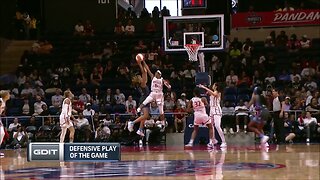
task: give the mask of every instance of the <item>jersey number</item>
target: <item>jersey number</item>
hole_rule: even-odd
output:
[[[194,107],[196,108],[200,106],[201,106],[201,102],[199,101],[195,102],[194,103]]]

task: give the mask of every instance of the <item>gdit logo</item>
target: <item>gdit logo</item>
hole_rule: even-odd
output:
[[[42,156],[53,155],[57,155],[58,151],[57,149],[35,149],[34,151],[33,149],[33,154],[35,155]]]

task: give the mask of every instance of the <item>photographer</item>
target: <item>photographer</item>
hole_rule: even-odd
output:
[[[28,136],[26,130],[25,132],[25,128],[19,125],[17,127],[17,132],[14,132],[13,135],[13,140],[11,144],[11,146],[17,149],[23,147],[23,148],[27,146],[28,140]]]
[[[99,123],[99,125],[97,129],[96,128],[95,137],[95,141],[98,142],[107,142],[109,139],[111,133],[110,129],[106,126],[105,127],[105,123],[102,119]]]

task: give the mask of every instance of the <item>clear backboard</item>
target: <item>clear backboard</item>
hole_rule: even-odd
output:
[[[171,16],[163,18],[164,38],[164,43],[165,51],[173,51],[171,52],[185,51],[184,46],[186,44],[191,44],[190,39],[194,39],[201,44],[201,51],[207,51],[224,50],[224,15],[194,15],[192,16],[183,16],[175,17]]]

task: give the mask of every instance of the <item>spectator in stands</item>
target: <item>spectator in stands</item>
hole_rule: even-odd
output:
[[[129,81],[130,77],[129,73],[130,71],[126,64],[123,62],[122,62],[120,66],[117,68],[117,73],[118,71],[117,77],[123,81]]]
[[[313,97],[311,100],[311,102],[307,104],[307,105],[305,110],[311,112],[313,114],[320,114],[320,106],[316,97]]]
[[[48,106],[45,104],[44,104],[40,107],[42,108],[42,112],[38,115],[42,116],[46,116],[50,115],[50,111],[49,113]]]
[[[92,107],[91,103],[87,103],[86,105],[86,109],[83,110],[82,114],[86,117],[91,117],[95,115],[95,112],[92,108]]]
[[[292,81],[291,79],[291,81],[290,88],[295,91],[300,90],[301,90],[302,86],[301,82],[301,78],[299,74],[298,74],[291,76]]]
[[[42,79],[40,74],[39,73],[37,69],[34,69],[30,75],[29,74],[29,79],[34,82],[34,85],[38,86],[37,85],[42,87],[43,85]]]
[[[276,81],[276,79],[273,74],[269,71],[267,72],[267,76],[264,80],[264,83],[267,85],[271,85],[272,86]]]
[[[92,107],[95,111],[99,111],[102,100],[103,99],[99,89],[97,88],[96,88],[93,95],[92,96]]]
[[[317,122],[317,119],[311,116],[311,112],[307,111],[306,114],[305,118],[303,118],[303,123],[305,131],[306,129],[307,137],[306,142],[309,143],[312,136],[316,131],[316,127],[319,126]]]
[[[191,66],[193,65],[188,65],[186,69],[183,71],[181,75],[182,75],[182,76],[185,80],[185,81],[189,82],[191,81],[192,83],[196,75],[196,70]]]
[[[301,41],[300,39],[300,44],[302,49],[309,49],[311,47],[311,43],[310,39],[308,39],[307,35],[303,35]]]
[[[302,97],[298,96],[299,97],[295,97],[294,100],[294,101],[291,107],[291,110],[303,110],[304,108],[304,102]]]
[[[82,87],[87,85],[88,83],[88,81],[86,75],[84,74],[84,70],[82,67],[79,71],[79,74],[77,75],[76,84],[77,86]]]
[[[156,6],[153,8],[152,14],[152,18],[156,18],[154,19],[159,18],[160,14],[159,8]]]
[[[241,52],[240,49],[234,46],[230,46],[230,50],[229,55],[231,58],[232,64],[237,64],[238,60],[239,62],[239,57],[241,56]]]
[[[228,129],[231,134],[234,134],[233,128],[235,124],[234,121],[234,117],[235,109],[229,101],[225,101],[224,104],[224,106],[222,108],[222,114],[223,112],[222,121],[223,125],[222,125],[224,132],[224,134],[227,134],[228,130],[227,132]]]
[[[61,108],[62,103],[64,98],[61,94],[61,90],[60,89],[56,89],[55,96],[54,94],[51,98],[52,107],[56,108],[57,109]]]
[[[244,121],[244,127],[243,129],[246,134],[246,132],[248,121],[248,111],[249,111],[245,104],[244,103],[243,99],[240,99],[239,104],[235,107],[234,111],[235,109],[236,121],[236,132],[238,133],[240,132],[240,128],[239,124],[240,119]]]
[[[230,46],[237,47],[235,48],[240,49],[242,47],[242,43],[239,41],[237,37],[235,37],[231,43]]]
[[[256,71],[255,69],[254,74],[252,80],[252,86],[256,86],[263,87],[264,85],[264,80],[257,69]]]
[[[313,79],[311,76],[308,76],[306,81],[304,85],[304,86],[306,89],[307,90],[308,90],[312,92],[317,89],[317,84]]]
[[[48,86],[48,87],[45,91],[45,92],[50,94],[51,93],[55,93],[55,91],[58,87],[58,89],[62,89],[62,83],[59,77],[59,75],[55,74],[54,76],[53,74],[51,81]]]
[[[25,72],[20,71],[18,77],[17,78],[17,82],[20,88],[22,86],[22,84],[23,86],[26,81],[26,77],[24,73]]]
[[[185,110],[186,110],[187,106],[187,105],[189,101],[186,97],[186,93],[182,93],[181,96],[181,98],[177,100],[177,108],[179,106],[181,108]]]
[[[276,41],[276,46],[281,47],[285,47],[288,41],[288,37],[285,32],[286,31],[281,31],[279,35],[277,36]]]
[[[148,51],[147,50],[147,46],[144,44],[143,40],[139,40],[137,44],[137,45],[134,46],[134,50],[139,53],[144,52]]]
[[[234,72],[234,70],[230,70],[230,74],[226,77],[225,83],[226,81],[226,86],[229,87],[234,87],[237,83],[238,85],[238,77]]]
[[[270,47],[275,47],[275,43],[272,38],[271,36],[267,36],[267,38],[266,38],[264,46],[267,48]]]
[[[121,89],[116,89],[116,94],[115,92],[114,99],[117,101],[115,102],[118,106],[120,104],[125,105],[125,95],[119,90]]]
[[[166,90],[168,91],[165,93],[165,96],[169,96],[174,103],[176,103],[177,97],[176,98],[176,93],[173,91],[172,90],[171,88]]]
[[[28,140],[29,139],[28,136],[27,131],[26,133],[25,128],[19,125],[18,127],[17,125],[17,131],[13,133],[13,140],[11,144],[11,146],[17,149],[22,148],[20,147],[25,148],[27,146]]]
[[[130,95],[129,94],[128,99],[125,103],[126,108],[126,112],[130,114],[135,114],[136,112],[136,108],[137,104],[135,100],[134,101],[132,95]]]
[[[93,86],[100,86],[100,84],[102,80],[102,76],[98,71],[96,67],[95,68],[94,66],[93,71],[90,75],[90,81]]]
[[[123,35],[125,33],[125,29],[121,21],[119,21],[116,25],[114,29],[114,33],[117,35]]]
[[[314,76],[316,73],[315,69],[311,66],[309,62],[308,61],[303,69],[302,68],[301,75],[302,79],[306,79],[310,76]]]
[[[140,14],[140,18],[150,18],[150,14],[146,8],[143,8]]]
[[[151,33],[156,32],[157,28],[156,30],[156,26],[155,23],[151,20],[146,24],[145,29],[145,31]]]
[[[282,107],[280,114],[280,116],[284,117],[282,116],[284,116],[284,112],[289,112],[291,108],[291,101],[290,103],[291,99],[289,96],[286,96],[284,102],[283,100],[282,104],[281,108]]]
[[[65,79],[70,77],[70,73],[71,71],[69,67],[65,65],[67,64],[64,63],[60,63],[62,64],[56,69],[56,71],[58,74],[60,78],[61,76],[62,80],[66,80]]]
[[[42,101],[41,97],[40,96],[36,96],[36,102],[34,104],[34,114],[32,115],[40,115],[43,110],[42,107],[44,105],[46,105],[46,103]]]
[[[86,20],[85,24],[84,25],[84,34],[87,36],[94,36],[94,34],[95,30],[94,30],[93,26],[89,20]]]
[[[74,30],[74,35],[76,35],[83,36],[84,34],[84,27],[82,21],[80,21],[75,25]]]
[[[135,12],[133,11],[132,10],[130,6],[127,10],[126,15],[126,19],[133,19],[137,18],[137,16]]]
[[[250,78],[249,77],[248,75],[247,77],[246,71],[242,71],[242,72],[237,84],[238,87],[250,87],[252,83]]]
[[[280,75],[279,75],[277,79],[279,80],[277,81],[281,81],[278,83],[283,83],[281,84],[285,85],[291,81],[291,79],[290,75],[285,68],[283,68]]]
[[[104,76],[108,78],[110,78],[114,77],[114,76],[116,73],[115,69],[111,60],[107,61],[107,64],[104,71]]]
[[[31,111],[32,113],[31,108],[31,107],[29,103],[29,99],[27,98],[25,98],[23,99],[24,103],[22,107],[22,115],[28,116],[31,115]]]
[[[33,93],[32,93],[34,97],[36,96],[40,96],[43,100],[45,97],[45,93],[43,89],[38,85],[36,85],[36,88],[35,88]]]
[[[84,117],[84,114],[80,113],[79,114],[79,115],[75,122],[76,127],[76,131],[77,129],[81,134],[84,133],[85,138],[85,142],[89,142],[90,140],[91,129],[88,119]]]
[[[164,105],[164,111],[168,113],[172,113],[174,111],[175,103],[169,95],[168,94],[165,98]]]
[[[79,95],[79,100],[83,102],[85,104],[92,102],[91,101],[91,97],[89,93],[88,95],[86,88],[82,88],[82,93],[83,94]]]
[[[12,124],[11,122],[8,128],[8,131],[11,132],[16,129],[17,129],[17,126],[21,126],[20,122],[19,124],[19,119],[16,117],[15,117]]]
[[[292,34],[290,38],[290,40],[288,40],[287,45],[286,45],[289,52],[294,53],[294,52],[298,52],[301,47],[300,41],[298,40],[296,34]]]
[[[295,124],[294,120],[290,117],[288,112],[285,112],[284,115],[284,123],[285,137],[285,141],[290,143],[294,142],[292,140],[294,139],[296,135],[295,136],[294,129],[294,124]]]
[[[155,120],[156,121],[159,119],[160,115],[159,109],[155,101],[152,101],[150,107],[150,111],[151,119]]]
[[[104,124],[104,122],[105,121],[101,120],[98,127],[97,128],[95,134],[95,141],[98,142],[106,142],[108,141],[111,134],[111,132],[108,126]]]
[[[34,97],[33,94],[34,90],[27,81],[24,85],[24,87],[21,91],[21,97],[25,97],[29,98]]]
[[[134,35],[135,31],[135,26],[133,25],[131,20],[129,20],[128,23],[125,28],[125,34],[129,36],[130,36]]]
[[[162,17],[166,16],[170,16],[170,10],[168,9],[167,8],[165,5],[161,11],[161,15]]]
[[[108,113],[111,113],[113,108],[113,106],[115,103],[115,99],[110,88],[108,88],[105,95],[103,99],[103,104],[102,102],[105,111]]]
[[[73,108],[76,112],[76,114],[81,113],[82,113],[85,108],[85,104],[81,101],[80,101],[78,96],[74,96],[73,103],[72,102]]]
[[[178,113],[174,115],[174,124],[176,133],[180,132],[183,133],[185,129],[186,125],[186,117],[185,112],[186,112],[184,108],[179,104],[177,104],[176,109],[175,108],[174,113]],[[182,129],[183,130],[179,131],[180,128],[178,127],[181,126],[182,124]]]
[[[294,8],[290,6],[291,5],[287,2],[289,1],[285,1],[284,7],[282,11],[294,11]]]

